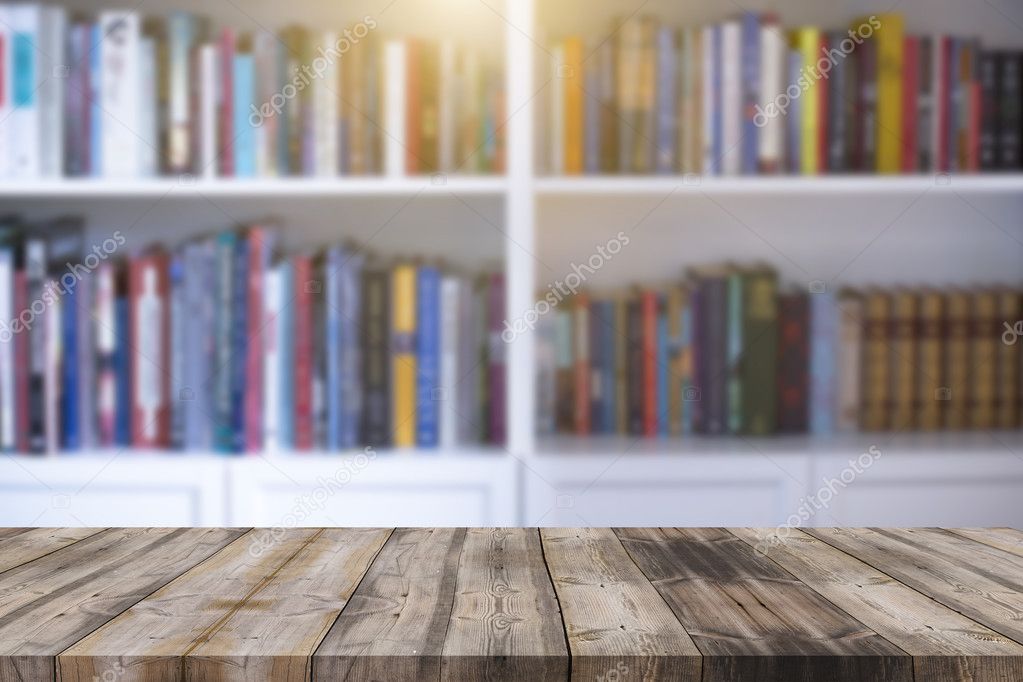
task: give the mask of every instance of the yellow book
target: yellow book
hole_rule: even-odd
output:
[[[817,64],[822,55],[820,31],[813,27],[804,27],[795,30],[792,35],[792,45],[801,55],[803,66],[798,84],[802,91],[800,98],[800,172],[805,175],[817,174],[819,170],[819,119],[820,105],[819,94],[826,86],[826,81],[814,76],[817,72]]]
[[[582,174],[584,165],[583,155],[584,143],[583,55],[584,50],[582,38],[574,37],[563,40],[563,67],[560,74],[563,86],[564,116],[563,130],[564,158],[564,174]]]
[[[392,415],[393,446],[398,447],[409,447],[415,445],[416,415],[416,363],[415,344],[416,322],[416,268],[411,265],[400,265],[395,267],[393,274],[392,299]]]
[[[876,144],[877,172],[882,173],[900,173],[902,166],[902,92],[904,37],[903,17],[898,14],[886,14],[876,16],[879,25],[871,39],[876,41],[877,55],[877,95]]]

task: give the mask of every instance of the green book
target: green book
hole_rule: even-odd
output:
[[[776,364],[778,327],[777,316],[777,300],[778,282],[777,273],[764,266],[742,272],[742,356],[740,364],[741,403],[739,429],[741,433],[758,436],[774,433],[776,427]]]

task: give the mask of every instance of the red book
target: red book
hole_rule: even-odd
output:
[[[16,429],[16,448],[18,452],[26,453],[30,451],[29,436],[29,370],[30,366],[29,347],[29,334],[27,332],[14,335],[15,352],[15,363],[14,372],[16,396],[15,401]],[[18,311],[25,310],[28,304],[26,275],[24,270],[17,270],[14,276],[14,291],[13,310]]]
[[[818,101],[818,141],[817,145],[818,161],[818,174],[827,173],[829,157],[829,98],[828,94],[829,90],[826,83],[821,82],[816,86]],[[826,55],[829,44],[827,37],[822,34],[820,40],[820,46],[819,55]],[[841,103],[835,103],[835,106],[841,106]]]
[[[902,121],[902,171],[906,173],[913,173],[919,170],[918,165],[918,116],[917,105],[920,88],[919,76],[920,70],[919,39],[915,36],[905,36],[904,43]]]
[[[264,319],[264,281],[270,257],[270,248],[269,237],[265,228],[256,226],[248,230],[249,250],[247,301],[247,331],[248,341],[247,348],[244,405],[244,435],[246,452],[253,453],[263,449],[262,435],[263,417],[262,413],[264,384],[263,379],[264,329],[267,325]]]
[[[980,142],[982,118],[982,90],[980,82],[971,80],[966,91],[969,101],[969,110],[966,152],[966,172],[978,172],[980,168]]]
[[[170,406],[169,383],[170,353],[169,348],[170,328],[168,257],[162,251],[153,251],[130,261],[129,268],[129,280],[132,406],[132,445],[138,448],[161,448],[169,445],[170,423]]]
[[[643,398],[642,402],[643,412],[643,428],[645,436],[657,436],[656,388],[657,384],[656,367],[657,333],[657,325],[659,302],[657,293],[653,291],[644,291],[641,296],[642,348]]]
[[[940,47],[938,51],[939,61],[937,66],[939,75],[936,92],[934,94],[938,115],[937,135],[938,139],[937,152],[937,166],[940,172],[948,172],[950,168],[949,128],[950,124],[950,95],[949,88],[953,74],[951,62],[952,40],[949,36],[940,36]]]
[[[411,175],[419,174],[420,168],[421,132],[422,125],[421,90],[421,47],[417,40],[407,39],[406,44],[406,114],[405,122],[406,130],[405,146],[406,150],[406,174]]]
[[[576,297],[573,314],[574,319],[573,330],[574,354],[575,366],[574,370],[575,428],[577,435],[588,436],[591,430],[590,350],[589,346],[590,336],[590,302],[588,296],[583,293]]]
[[[229,28],[224,28],[221,33],[219,54],[220,60],[220,86],[218,94],[219,101],[218,112],[219,117],[218,126],[219,154],[218,164],[221,176],[229,177],[234,175],[234,158],[233,143],[235,135],[233,128],[233,120],[234,116],[233,105],[234,94],[233,89],[233,76],[235,45],[235,35],[233,30]]]
[[[306,255],[295,257],[293,261],[294,281],[295,328],[294,333],[295,344],[294,393],[295,422],[294,445],[296,449],[305,450],[312,449],[314,445],[313,411],[312,407],[313,361],[313,292],[317,285],[312,280],[312,258]]]

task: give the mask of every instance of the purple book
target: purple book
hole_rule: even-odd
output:
[[[503,273],[496,273],[491,276],[488,294],[489,362],[489,419],[491,440],[495,443],[502,444],[506,442],[506,404],[505,387],[506,383],[505,344],[501,337],[505,315],[505,282]]]

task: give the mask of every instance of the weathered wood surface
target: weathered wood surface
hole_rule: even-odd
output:
[[[1023,533],[1012,529],[319,529],[0,529],[0,682],[57,679],[66,682],[153,680],[606,680],[910,680],[1003,681],[1023,679]]]

